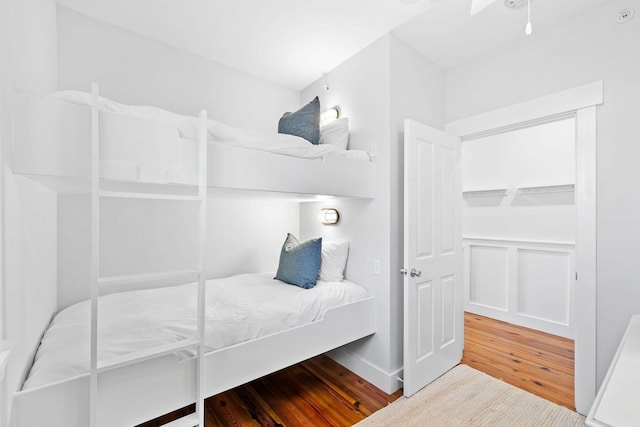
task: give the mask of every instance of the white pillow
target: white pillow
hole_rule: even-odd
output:
[[[320,144],[330,144],[341,150],[346,150],[347,148],[349,137],[349,131],[348,118],[339,118],[330,122],[326,125],[320,128]]]
[[[346,264],[348,253],[349,241],[341,242],[322,241],[321,264],[318,276],[319,280],[334,282],[342,281],[344,278],[344,271]]]

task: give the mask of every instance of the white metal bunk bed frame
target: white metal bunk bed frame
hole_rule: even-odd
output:
[[[207,162],[206,111],[200,115],[198,196],[150,194],[134,190],[116,192],[101,189],[100,164],[98,90],[97,85],[92,85],[93,105],[91,109],[91,240],[92,261],[91,304],[91,370],[87,373],[51,384],[13,393],[11,423],[13,427],[23,427],[45,424],[85,427],[88,419],[91,427],[98,425],[105,426],[131,425],[140,423],[196,402],[196,412],[166,425],[171,427],[204,425],[204,399],[306,359],[375,333],[376,329],[375,298],[371,297],[327,310],[320,320],[246,342],[206,353],[204,349],[204,313],[205,279],[203,274],[205,233],[200,233],[200,253],[198,270],[103,278],[99,277],[99,207],[101,197],[151,198],[200,202],[200,230],[206,227]],[[117,360],[97,361],[97,302],[100,289],[110,286],[120,290],[128,285],[140,282],[180,277],[186,280],[198,279],[198,312],[197,325],[198,337],[187,342],[126,356]],[[197,348],[197,357],[179,361],[174,352],[188,348]],[[148,375],[149,381],[131,381],[131,378],[144,378]],[[298,348],[290,349],[293,342]],[[24,364],[16,369],[24,370]]]
[[[204,110],[199,114],[200,124],[198,146],[198,196],[185,196],[168,193],[141,193],[137,191],[114,192],[102,190],[100,172],[99,91],[97,83],[92,83],[91,128],[91,333],[89,413],[90,419],[89,427],[98,427],[98,409],[99,381],[98,374],[106,370],[137,363],[144,360],[181,350],[196,349],[196,412],[173,421],[170,426],[181,427],[204,426],[204,354],[205,320],[205,297],[204,256],[206,248],[207,190],[207,139],[205,126],[207,114]],[[128,354],[124,356],[100,362],[98,360],[98,299],[101,288],[116,285],[131,284],[137,281],[148,279],[149,275],[100,277],[99,229],[100,215],[100,200],[105,197],[122,198],[168,200],[175,202],[195,202],[199,204],[198,216],[199,244],[197,270],[197,304],[196,337],[182,340],[163,346]],[[165,277],[183,276],[183,271],[161,273]]]

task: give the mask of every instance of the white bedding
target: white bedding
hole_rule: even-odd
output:
[[[275,280],[272,273],[238,275],[222,279],[208,280],[206,288],[206,344],[208,350],[214,350],[281,331],[320,319],[327,309],[369,297],[368,292],[360,286],[348,281],[336,282],[319,281],[315,287],[307,290]],[[178,286],[113,294],[100,297],[98,313],[98,360],[152,347],[195,336],[196,304],[196,284],[187,284]],[[35,387],[86,373],[89,369],[90,301],[85,301],[64,309],[55,316],[43,337],[30,372],[23,389]]]
[[[369,154],[367,152],[360,150],[352,150],[354,149],[344,150],[336,149],[329,155],[335,155],[344,157],[348,159],[358,161],[369,162],[370,160]]]
[[[314,145],[302,138],[292,135],[233,127],[214,120],[207,120],[207,127],[208,139],[246,148],[303,158],[321,158],[335,149],[334,145],[326,144]],[[98,106],[101,110],[118,113],[140,118],[165,122],[176,127],[181,137],[191,140],[198,140],[199,118],[177,114],[160,108],[147,106],[132,106],[118,103],[103,97],[99,97]],[[80,105],[91,105],[91,93],[69,90],[56,92],[51,95],[52,98]]]

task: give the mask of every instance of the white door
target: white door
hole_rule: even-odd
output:
[[[462,288],[463,275],[462,236],[462,222],[461,217],[462,201],[460,161],[460,140],[456,137],[407,119],[404,126],[405,173],[404,208],[404,396],[410,396],[458,364],[461,359],[464,339]]]

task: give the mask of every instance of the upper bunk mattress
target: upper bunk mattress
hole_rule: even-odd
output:
[[[341,150],[330,144],[314,145],[300,137],[274,132],[237,128],[212,120],[202,121],[198,118],[178,114],[156,107],[123,105],[101,97],[98,102],[99,114],[100,178],[114,182],[197,186],[199,154],[197,139],[203,124],[208,142],[208,186],[213,187],[297,194],[326,195],[369,198],[375,197],[376,169],[367,152],[356,150]],[[17,94],[12,96],[12,169],[14,173],[30,176],[59,192],[88,192],[91,173],[91,94],[64,90],[43,98]]]
[[[314,145],[297,136],[259,130],[239,128],[211,119],[206,119],[207,140],[209,140],[245,148],[302,158],[321,158],[335,149],[333,145],[323,144]],[[197,141],[199,134],[199,118],[175,113],[161,108],[149,106],[137,106],[122,104],[103,97],[99,97],[98,106],[100,110],[124,115],[141,119],[162,122],[175,127],[181,137],[188,140]],[[60,91],[52,94],[50,98],[79,105],[92,106],[91,94],[79,91]]]
[[[239,275],[221,279],[207,280],[206,289],[205,334],[206,351],[216,350],[319,320],[328,309],[364,299],[370,296],[364,288],[350,281],[334,282],[319,281],[314,288],[304,289],[273,279],[273,273]],[[112,294],[99,297],[98,314],[98,361],[137,351],[151,348],[196,336],[196,283]],[[55,316],[43,337],[23,389],[27,389],[74,377],[89,371],[90,346],[90,301],[86,300],[64,309]],[[185,352],[180,356],[188,357],[189,353]]]

